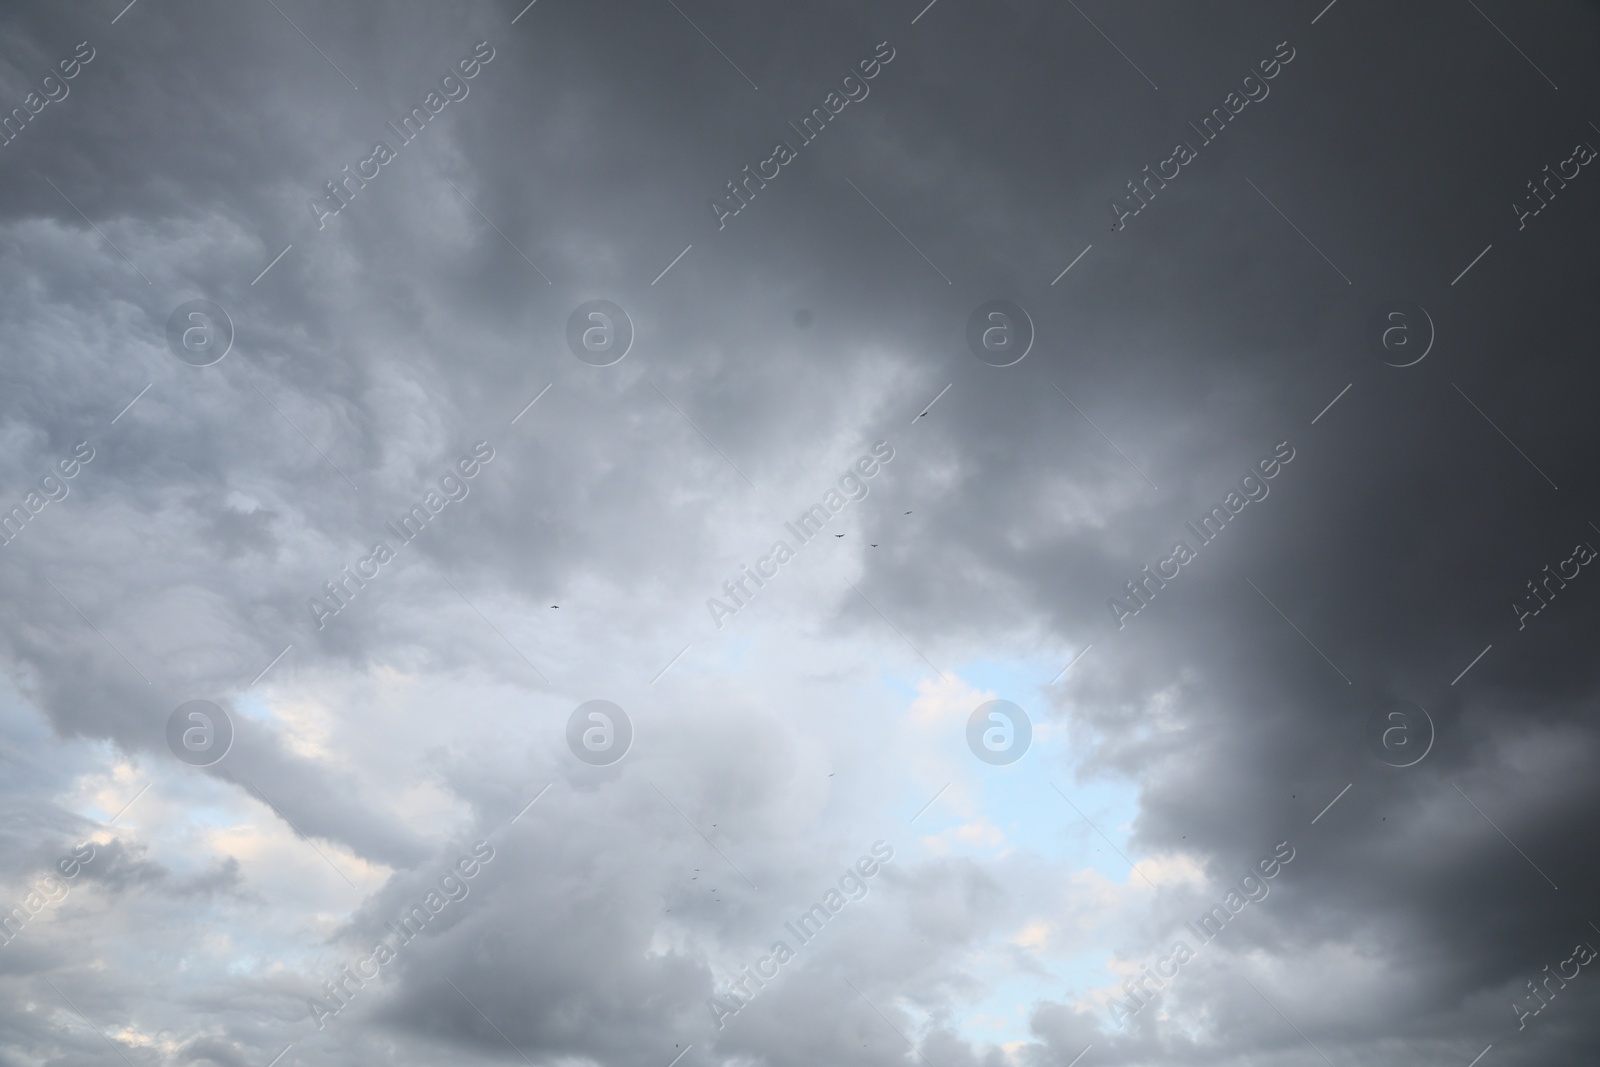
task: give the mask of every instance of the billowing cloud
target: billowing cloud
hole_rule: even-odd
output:
[[[0,1033],[9,1059],[95,1063],[931,1064],[935,1067],[1385,1061],[1578,1064],[1596,1042],[1593,880],[1596,526],[1584,314],[1596,131],[1582,110],[1594,5],[1378,11],[1354,2],[1142,10],[1025,2],[777,9],[727,3],[215,6],[114,2],[6,11],[0,81],[0,327],[8,387],[0,395],[0,759]]]

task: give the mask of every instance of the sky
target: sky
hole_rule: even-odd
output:
[[[0,31],[0,1065],[514,1064],[542,1067],[1055,1067],[1588,1064],[1600,1042],[1599,778],[1600,578],[1589,289],[1600,217],[1596,4],[1365,0],[756,4],[748,0],[344,4],[94,0],[7,5]]]

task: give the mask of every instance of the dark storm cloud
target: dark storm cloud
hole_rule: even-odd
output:
[[[248,820],[377,871],[361,904],[305,905],[300,882],[204,849],[156,858],[118,840],[92,879],[114,899],[71,926],[103,932],[107,968],[90,967],[65,938],[32,941],[29,972],[50,973],[90,1019],[122,1021],[134,1056],[262,1064],[294,1042],[334,1061],[582,1057],[663,1066],[675,1056],[878,1063],[909,1055],[896,1026],[938,1067],[1028,1062],[1232,1061],[1391,1056],[1465,1063],[1482,1049],[1572,1063],[1593,1039],[1593,993],[1580,977],[1521,1032],[1507,1003],[1590,931],[1595,610],[1586,568],[1520,628],[1516,603],[1595,531],[1584,304],[1596,213],[1586,168],[1519,229],[1515,203],[1594,131],[1581,109],[1595,14],[1439,3],[1400,13],[1356,1],[1232,8],[934,4],[872,9],[542,3],[468,8],[154,5],[21,9],[6,14],[5,108],[85,38],[96,56],[1,152],[8,383],[0,417],[7,508],[83,440],[97,455],[4,549],[8,672],[61,738],[109,742],[218,825]],[[989,985],[970,955],[1023,920],[1053,875],[1044,861],[897,860],[851,925],[718,1032],[705,1011],[716,978],[763,949],[778,921],[882,830],[877,807],[837,826],[807,783],[848,726],[799,727],[849,664],[805,664],[806,689],[723,686],[686,660],[688,693],[646,685],[686,641],[718,657],[702,601],[870,441],[892,441],[895,463],[841,533],[871,536],[858,580],[810,601],[822,549],[732,628],[739,642],[803,609],[862,642],[904,636],[938,665],[1009,657],[1026,639],[1081,650],[1053,712],[1085,759],[1080,777],[1138,783],[1134,855],[1189,853],[1207,881],[1169,886],[1104,951],[1150,961],[1256,857],[1289,840],[1297,861],[1126,1030],[1040,984],[1028,1042],[1008,1052],[973,1040],[963,1017]],[[472,841],[498,848],[468,894],[348,1011],[316,1031],[303,1003]],[[114,976],[148,965],[159,931],[260,922],[277,945],[218,948],[247,958],[213,990],[176,978],[157,994]],[[610,776],[578,774],[551,727],[579,700],[632,687],[651,748]],[[710,204],[883,41],[894,59],[722,229]],[[173,706],[197,696],[226,702],[239,732],[227,762],[180,778],[161,731]],[[978,363],[962,337],[973,307],[1000,296],[1025,306],[1038,333],[1028,358],[1008,369]],[[595,369],[566,351],[567,313],[596,296],[623,304],[638,334],[623,363]],[[229,309],[235,349],[213,368],[184,367],[165,346],[171,309],[201,295]],[[31,856],[76,832],[67,773],[14,780],[14,802],[39,811],[6,844]],[[16,1055],[117,1058],[58,998],[58,1026],[23,1008],[5,1013]],[[1426,707],[1438,736],[1415,767],[1385,767],[1371,748],[1371,712],[1393,699]],[[1373,324],[1397,300],[1427,307],[1438,339],[1421,364],[1385,367]],[[496,456],[404,546],[388,530],[479,440]],[[1283,442],[1295,456],[1209,545],[1187,531]],[[410,144],[390,130],[482,41],[494,54]],[[1105,605],[1180,540],[1198,552],[1123,628]],[[1283,43],[1294,56],[1209,145],[1192,128]],[[259,720],[242,693],[288,644],[281,670],[316,695]],[[1118,231],[1112,205],[1181,140],[1196,156]],[[382,540],[395,555],[329,619],[306,605]],[[308,208],[381,140],[395,155],[331,218]]]

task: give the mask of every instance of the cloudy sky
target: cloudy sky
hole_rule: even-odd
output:
[[[1600,209],[1596,4],[1362,0],[776,4],[739,0],[346,5],[96,0],[8,5],[0,18],[0,663],[0,1065],[534,1064],[540,1067],[1113,1067],[1119,1065],[1589,1064],[1600,1042],[1597,666],[1600,591],[1590,307]]]

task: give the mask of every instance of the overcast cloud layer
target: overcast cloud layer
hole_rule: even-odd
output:
[[[95,0],[0,11],[0,889],[0,1065],[536,1064],[540,1067],[1045,1067],[1591,1064],[1600,1045],[1600,775],[1600,585],[1592,314],[1600,217],[1600,6],[1479,0],[1241,2],[976,0],[790,5],[738,0],[344,4]]]

